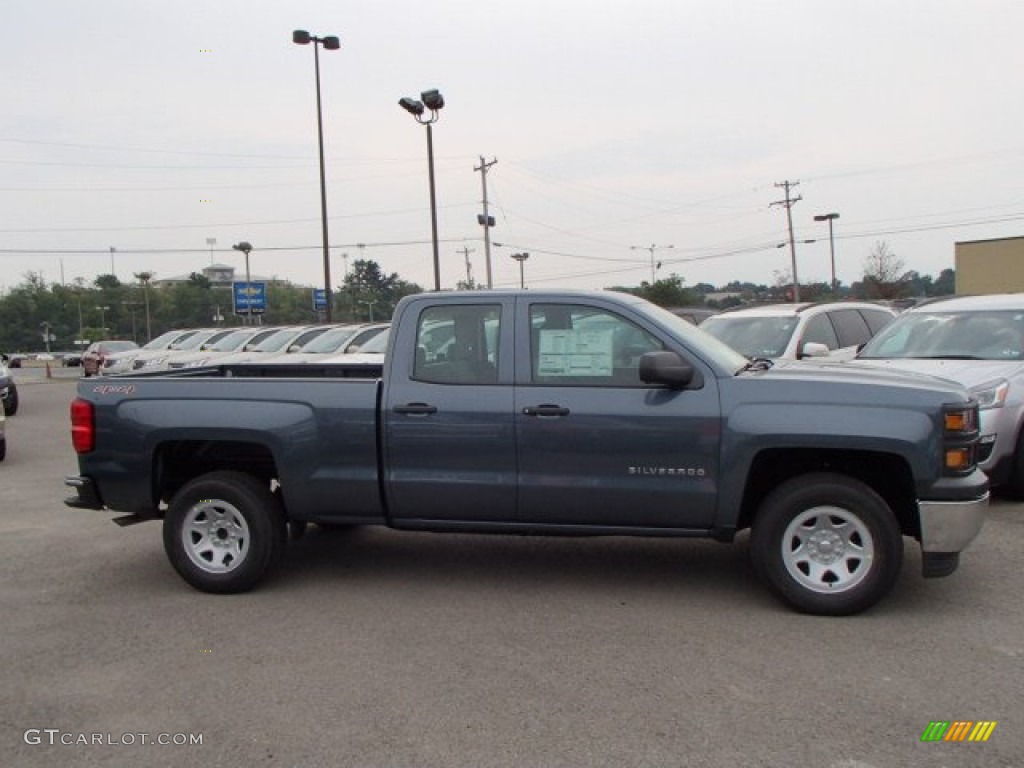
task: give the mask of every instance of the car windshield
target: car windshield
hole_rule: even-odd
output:
[[[863,348],[858,359],[878,359],[901,358],[931,359],[1021,360],[1024,356],[1024,310],[1004,310],[1006,311],[913,312],[900,316],[884,329]]]
[[[138,349],[138,345],[132,341],[116,341],[106,341],[101,344],[101,348],[105,354]]]
[[[224,335],[228,331],[201,331],[189,337],[183,341],[176,342],[171,346],[171,350],[180,351],[197,349],[202,345],[212,339],[219,338],[218,334]]]
[[[386,329],[374,336],[360,347],[358,353],[385,353],[386,351],[389,334],[389,329]]]
[[[768,358],[779,357],[783,355],[798,324],[798,318],[790,315],[753,317],[727,316],[720,315],[706,319],[699,327],[748,358]]]
[[[167,332],[150,341],[141,348],[145,350],[159,350],[166,349],[173,341],[186,335],[185,333],[179,330]],[[196,332],[188,332],[188,335],[192,335]]]
[[[281,350],[295,338],[300,332],[298,329],[290,328],[279,330],[267,337],[257,344],[252,347],[250,351],[254,351],[264,353],[273,353]]]
[[[207,347],[208,351],[226,352],[236,350],[252,337],[253,333],[249,330],[238,330],[230,333]]]
[[[328,330],[312,341],[302,347],[301,352],[322,354],[335,352],[349,339],[359,330],[358,326],[348,326],[335,328]]]

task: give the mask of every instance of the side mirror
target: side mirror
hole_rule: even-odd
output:
[[[805,358],[828,357],[831,351],[826,344],[814,342],[806,342],[801,349],[800,357]]]
[[[677,353],[669,351],[655,351],[644,353],[639,360],[639,376],[641,381],[648,384],[655,384],[678,389],[689,387],[699,387],[702,383],[702,379],[694,367],[682,359]]]
[[[295,353],[301,351],[301,345],[293,344],[288,347],[287,353]]]

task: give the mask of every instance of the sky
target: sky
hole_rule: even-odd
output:
[[[799,282],[830,281],[829,233],[813,216],[834,212],[836,277],[846,285],[861,278],[867,254],[881,241],[909,268],[930,276],[953,266],[955,242],[1024,235],[1023,3],[1012,0],[774,0],[586,0],[435,0],[292,0],[286,4],[248,0],[2,0],[0,19],[0,291],[35,271],[51,282],[153,271],[158,279],[197,271],[215,261],[244,270],[244,258],[230,246],[248,240],[252,273],[323,286],[314,48],[292,44],[293,29],[340,37],[341,50],[320,50],[330,262],[335,287],[353,259],[366,258],[428,289],[433,285],[427,131],[397,105],[399,98],[437,88],[447,102],[433,127],[441,285],[449,289],[468,275],[486,285],[487,262],[478,214],[482,213],[481,159],[488,162],[493,287],[518,286],[520,275],[513,253],[530,253],[523,270],[528,288],[599,288],[679,275],[685,284],[780,283],[791,269],[783,181],[791,181]]]

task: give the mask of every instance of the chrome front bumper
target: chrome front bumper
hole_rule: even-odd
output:
[[[980,532],[989,503],[989,495],[987,491],[982,498],[964,501],[918,501],[921,532],[921,548],[924,553],[957,553],[963,550]]]

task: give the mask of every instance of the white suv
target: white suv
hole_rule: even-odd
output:
[[[837,360],[851,359],[864,344],[896,317],[896,312],[886,307],[866,302],[837,302],[833,303],[797,303],[766,305],[729,311],[707,318],[699,327],[749,358],[787,359],[822,358]]]
[[[1004,294],[1000,295],[950,297],[921,305],[905,312],[866,346],[851,364],[898,369],[939,376],[956,382],[968,389],[979,403],[981,436],[978,448],[978,465],[989,477],[994,486],[1002,485],[1018,496],[1024,495],[1024,326],[1024,294]]]

